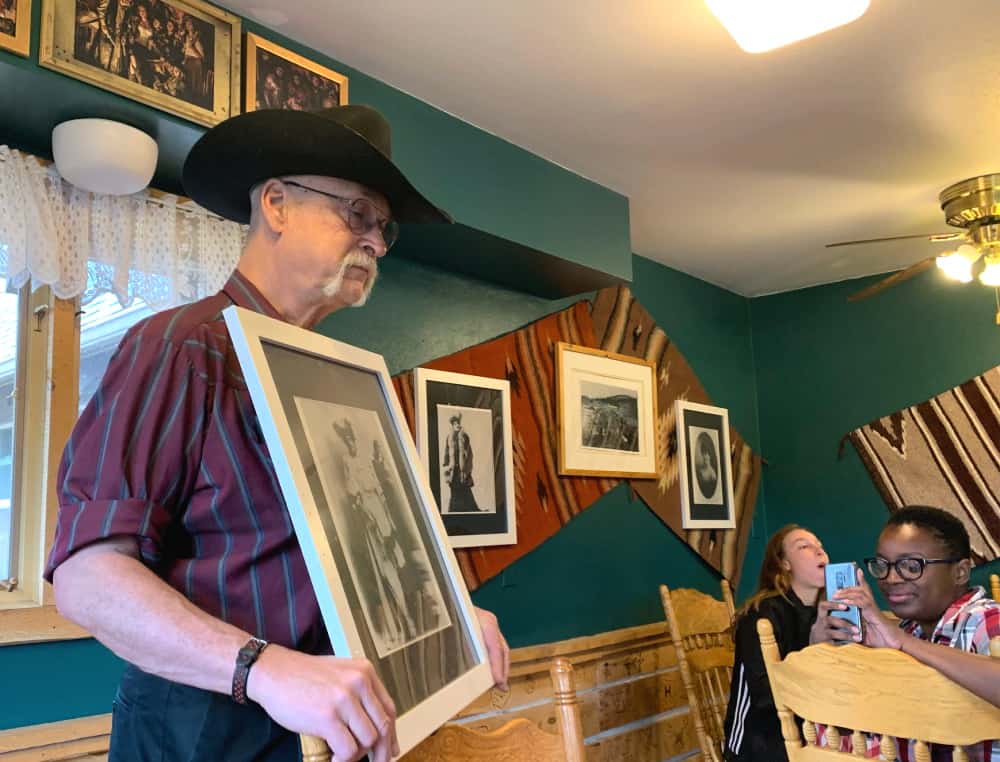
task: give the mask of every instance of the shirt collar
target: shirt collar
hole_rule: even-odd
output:
[[[222,290],[235,305],[281,320],[282,316],[249,279],[238,270],[235,270],[225,285]]]
[[[944,634],[950,634],[949,628],[953,626],[954,622],[965,607],[985,597],[986,593],[984,587],[976,586],[969,589],[951,603],[939,620],[929,640],[935,642]],[[919,638],[924,639],[923,629],[915,620],[903,620],[899,626],[909,633]]]

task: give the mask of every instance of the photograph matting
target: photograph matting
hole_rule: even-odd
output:
[[[728,413],[727,409],[678,399],[675,404],[677,452],[682,519],[682,529],[734,529],[736,525],[733,492]]]

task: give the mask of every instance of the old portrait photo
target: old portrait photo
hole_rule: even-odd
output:
[[[728,415],[726,409],[678,398],[674,404],[676,426],[675,435],[681,502],[682,528],[687,529],[731,529],[735,527],[735,520]]]
[[[493,414],[487,409],[438,404],[437,409],[437,430],[441,436],[440,455],[440,507],[442,514],[472,513],[494,513],[498,510],[495,492]]]
[[[358,593],[364,618],[379,657],[384,657],[451,625],[451,620],[412,513],[408,509],[402,481],[389,454],[388,441],[375,411],[297,396],[295,402],[338,538],[345,552],[352,583]]]
[[[692,455],[690,462],[692,483],[695,488],[693,492],[693,502],[705,505],[720,505],[724,502],[720,469],[720,459],[718,430],[690,425],[689,432],[692,442]]]
[[[74,58],[78,61],[201,108],[212,110],[216,67],[215,56],[215,29],[212,24],[185,10],[182,6],[163,0],[76,0]]]
[[[602,383],[591,379],[582,379],[580,383],[581,425],[581,444],[585,447],[608,449],[630,452],[639,452],[638,432],[638,394],[634,389]]]

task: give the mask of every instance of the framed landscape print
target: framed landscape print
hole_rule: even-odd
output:
[[[657,460],[655,364],[650,361],[593,348],[559,342],[556,349],[558,418],[559,424],[559,473],[566,475],[585,475],[630,478],[655,478]]]
[[[239,82],[241,23],[238,17],[200,0],[43,0],[39,62],[48,68],[209,127],[239,112]]]
[[[517,542],[509,381],[427,369],[418,367],[414,372],[417,445],[427,471],[431,489],[453,547],[471,547],[513,544]]]
[[[732,529],[736,526],[733,502],[732,469],[730,450],[728,413],[726,409],[678,399],[675,404],[677,452],[682,511],[682,528],[687,529]]]
[[[0,0],[0,49],[6,50],[27,57],[30,52],[32,0]]]
[[[236,306],[225,309],[224,315],[336,655],[370,660],[397,708],[397,734],[403,754],[489,688],[493,682],[478,622],[382,357]]]
[[[263,109],[318,110],[348,103],[348,78],[337,72],[255,34],[247,32],[245,45],[244,90],[243,111]]]

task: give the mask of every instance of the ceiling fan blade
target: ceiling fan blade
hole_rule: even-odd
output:
[[[953,233],[927,234],[895,236],[889,237],[857,240],[831,243],[825,245],[826,248],[886,242],[902,240],[923,239],[933,242],[941,242],[954,240],[958,240],[966,238],[966,232],[955,232]]]
[[[919,261],[912,265],[887,277],[848,297],[848,302],[856,302],[866,299],[902,282],[914,277],[935,266],[936,255]]]

